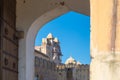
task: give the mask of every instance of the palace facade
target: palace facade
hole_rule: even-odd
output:
[[[50,32],[47,37],[42,39],[42,43],[41,46],[35,46],[35,53],[34,51],[35,57],[35,80],[89,80],[89,65],[87,64],[83,64],[79,62],[77,62],[74,58],[70,57],[67,59],[65,63],[61,63],[61,58],[62,54],[60,46],[60,43],[58,39],[53,37],[53,36]]]

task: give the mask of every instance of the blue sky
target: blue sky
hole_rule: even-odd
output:
[[[78,61],[79,61],[84,64],[89,64],[90,62],[90,17],[88,16],[71,11],[72,12],[69,12],[53,20],[52,20],[44,25],[43,26],[39,31],[36,37],[35,44],[37,46],[41,44],[42,37],[43,38],[44,38],[49,34],[47,33],[52,33],[54,37],[57,37],[59,39],[62,53],[63,54],[62,59],[63,64],[66,60],[68,58],[71,56]]]

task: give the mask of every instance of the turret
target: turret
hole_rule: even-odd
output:
[[[54,38],[52,34],[53,33],[49,33],[47,36],[48,39],[53,39]]]
[[[40,49],[42,53],[47,54],[45,55],[49,56],[50,60],[56,63],[56,64],[60,64],[61,63],[61,59],[62,53],[61,54],[60,44],[58,38],[54,38],[52,34],[50,33],[49,33],[46,38],[42,38],[42,44],[40,48],[42,49]]]
[[[59,43],[59,42],[58,38],[54,38],[54,42]]]

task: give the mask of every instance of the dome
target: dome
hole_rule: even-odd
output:
[[[81,64],[78,60],[77,65],[81,65]]]
[[[48,38],[53,38],[53,36],[50,32],[47,37]]]
[[[75,59],[70,56],[66,61],[65,64],[71,64],[69,63],[76,64],[77,63]]]
[[[59,42],[58,38],[55,38],[54,41],[58,43]]]

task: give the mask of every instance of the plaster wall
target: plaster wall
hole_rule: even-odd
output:
[[[116,39],[115,48],[117,49],[115,49],[117,53],[116,54],[120,55],[120,36],[119,38],[120,32],[120,26],[119,28],[120,24],[120,0],[117,0],[116,3],[116,9],[117,7],[116,12],[117,12],[116,17],[117,17],[116,20]]]
[[[120,56],[116,54],[119,54],[119,37],[118,36],[119,32],[119,28],[117,22],[117,21],[119,17],[118,6],[119,6],[117,1],[120,1],[120,0],[92,0],[90,1],[91,7],[91,53],[92,61],[90,67],[90,80],[119,80],[120,78],[119,73],[120,75]],[[118,52],[115,51],[117,51],[118,49]]]
[[[90,15],[90,7],[89,0],[73,0],[75,1],[71,0],[17,0],[17,7],[16,11],[17,15],[16,22],[17,20],[16,25],[16,26],[18,30],[22,30],[27,31],[31,25],[37,18],[41,16],[47,12],[48,12],[54,9],[59,6],[65,6],[69,8],[70,10],[74,10],[75,11],[86,15]],[[55,15],[54,13],[53,15]]]

